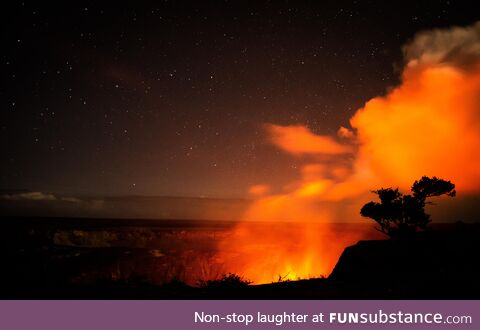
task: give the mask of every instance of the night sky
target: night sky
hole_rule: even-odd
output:
[[[0,189],[5,191],[21,189],[75,195],[146,195],[244,197],[250,185],[266,182],[281,186],[296,178],[302,159],[289,157],[266,142],[263,125],[269,123],[284,125],[302,124],[319,134],[334,134],[340,125],[347,125],[352,114],[370,98],[384,94],[388,88],[398,83],[402,57],[401,47],[419,31],[432,28],[471,24],[478,19],[474,6],[453,1],[416,1],[411,3],[382,1],[327,2],[323,1],[199,1],[195,2],[165,1],[126,7],[97,1],[56,4],[16,2],[2,8],[2,22],[0,143],[1,147]]]

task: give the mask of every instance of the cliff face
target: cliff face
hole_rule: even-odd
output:
[[[360,241],[356,244],[346,248],[337,263],[329,278],[332,282],[354,287],[361,287],[366,290],[373,288],[406,296],[413,298],[427,295],[431,297],[480,297],[480,243],[478,226],[472,226],[451,232],[429,232],[410,239]]]

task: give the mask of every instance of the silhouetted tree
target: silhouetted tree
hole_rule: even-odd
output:
[[[442,180],[436,177],[431,178],[424,176],[419,180],[415,181],[411,189],[412,195],[400,193],[398,189],[387,188],[371,191],[379,196],[380,203],[371,201],[363,206],[360,212],[362,216],[371,218],[379,224],[378,230],[392,237],[405,236],[424,229],[431,220],[429,215],[425,213],[426,200],[430,197],[445,195],[452,197],[456,196],[455,185],[449,181]]]

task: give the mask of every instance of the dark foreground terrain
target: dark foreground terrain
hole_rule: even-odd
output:
[[[5,299],[376,299],[480,299],[479,225],[463,223],[433,226],[430,230],[407,240],[381,240],[361,241],[345,250],[329,278],[293,281],[247,286],[242,280],[207,282],[198,287],[198,278],[217,278],[225,272],[215,258],[214,243],[227,234],[234,224],[229,222],[170,220],[127,220],[39,218],[5,218],[1,218],[3,231],[0,254],[3,266],[0,276],[0,298]]]

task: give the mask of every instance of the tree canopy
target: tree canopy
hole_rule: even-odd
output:
[[[390,188],[383,188],[371,192],[379,195],[380,203],[371,201],[363,206],[360,212],[361,215],[372,219],[379,224],[378,230],[392,237],[405,236],[424,229],[430,221],[430,215],[426,214],[425,209],[427,202],[427,198],[444,195],[451,197],[456,196],[455,185],[449,181],[442,180],[436,177],[430,178],[424,175],[421,179],[414,182],[411,188],[412,194],[404,194],[400,193],[398,188],[394,189]]]

